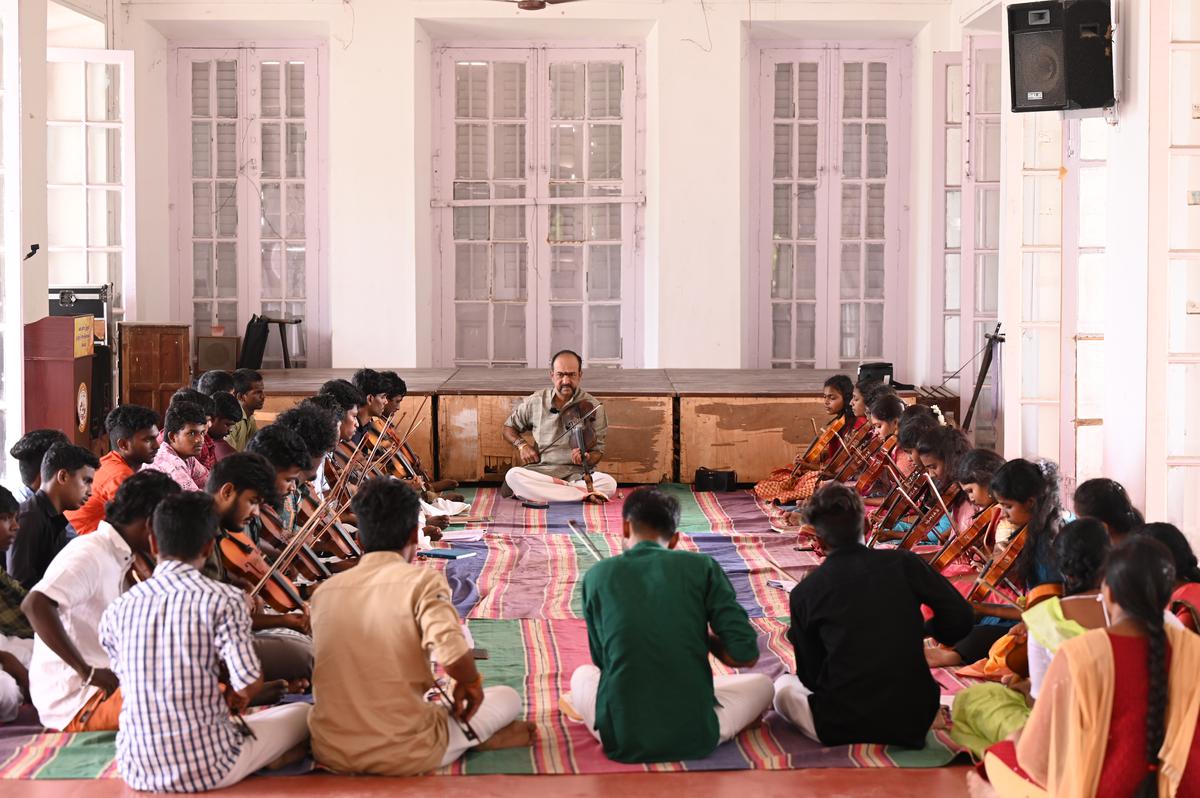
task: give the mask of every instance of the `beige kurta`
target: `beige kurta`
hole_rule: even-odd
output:
[[[400,776],[420,773],[438,767],[448,745],[448,720],[446,710],[423,699],[432,684],[429,656],[441,663],[452,663],[470,652],[444,576],[431,568],[410,564],[397,552],[374,552],[365,554],[356,567],[328,579],[313,595],[311,610],[315,664],[312,681],[315,706],[309,720],[314,755],[320,763],[337,771]]]
[[[572,462],[572,455],[575,445],[572,435],[566,434],[561,412],[551,413],[554,391],[552,387],[527,396],[515,409],[504,424],[519,433],[530,432],[540,454],[540,461],[524,467],[535,472],[570,481],[581,478],[583,471],[582,467]],[[590,451],[604,453],[607,423],[604,407],[600,406],[590,418],[595,434],[595,444]],[[580,390],[561,410],[565,410],[583,401],[599,405],[594,397]],[[514,462],[519,463],[519,458],[514,458]]]

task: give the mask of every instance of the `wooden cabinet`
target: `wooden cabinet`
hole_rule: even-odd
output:
[[[189,325],[140,323],[118,324],[120,389],[120,402],[148,406],[160,414],[164,414],[173,392],[191,383],[190,330]]]

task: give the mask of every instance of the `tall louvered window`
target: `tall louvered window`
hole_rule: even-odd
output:
[[[756,294],[761,313],[756,314],[758,365],[779,368],[852,368],[863,360],[896,359],[903,354],[901,340],[887,332],[898,324],[907,297],[900,275],[904,260],[903,219],[905,215],[908,72],[906,47],[859,49],[831,45],[797,50],[763,50],[761,56],[760,118],[761,146],[771,157],[761,159],[756,204]]]
[[[634,49],[446,49],[438,57],[437,91],[440,140],[435,147],[435,207],[443,314],[437,358],[442,364],[516,366],[542,364],[551,352],[568,347],[580,352],[590,365],[638,365],[639,314],[638,239],[642,199],[638,169],[640,137],[637,121],[637,58]]]
[[[241,335],[252,314],[303,321],[286,328],[293,367],[320,366],[328,359],[328,335],[324,334],[320,282],[321,251],[317,168],[320,132],[316,50],[237,49],[221,50],[182,48],[177,51],[173,122],[176,127],[174,229],[179,280],[179,315],[193,324],[194,335]],[[263,361],[264,368],[280,367],[283,363],[281,345],[273,329]]]

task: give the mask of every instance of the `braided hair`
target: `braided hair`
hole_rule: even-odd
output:
[[[1147,639],[1147,659],[1148,687],[1145,738],[1145,751],[1147,770],[1135,794],[1138,798],[1151,798],[1157,795],[1157,780],[1160,750],[1164,740],[1168,698],[1167,643],[1164,625],[1164,611],[1175,584],[1175,571],[1170,551],[1159,542],[1147,536],[1137,535],[1126,540],[1110,552],[1105,565],[1105,582],[1113,599],[1143,630]]]
[[[1045,577],[1045,572],[1039,573],[1039,565],[1045,566],[1053,563],[1051,545],[1061,524],[1062,508],[1059,493],[1059,479],[1057,466],[1049,460],[1040,460],[1036,463],[1023,459],[1016,459],[1006,463],[995,472],[989,487],[994,497],[1022,503],[1034,500],[1031,517],[1026,529],[1026,542],[1015,564],[1017,574],[1027,589],[1037,585]]]
[[[1176,526],[1169,523],[1157,522],[1148,524],[1137,530],[1137,534],[1152,538],[1163,544],[1172,553],[1176,574],[1176,580],[1181,583],[1190,582],[1200,583],[1200,566],[1188,540]]]
[[[1085,481],[1078,486],[1074,494],[1073,500],[1076,512],[1080,516],[1095,518],[1105,524],[1111,531],[1115,538],[1119,540],[1143,524],[1142,514],[1133,506],[1128,494],[1121,484],[1113,480],[1105,478],[1096,478]]]

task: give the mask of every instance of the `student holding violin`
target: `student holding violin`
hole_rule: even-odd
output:
[[[235,454],[218,462],[209,478],[208,487],[219,521],[215,546],[202,570],[206,576],[233,586],[248,593],[270,568],[257,546],[244,531],[249,520],[257,515],[261,504],[275,501],[275,471],[262,456],[246,452]],[[309,617],[306,604],[297,586],[281,573],[274,573],[259,597],[248,598],[255,648],[263,667],[264,689],[255,699],[272,703],[288,686],[303,687],[312,674],[313,658]]]
[[[33,587],[21,605],[36,634],[30,668],[30,695],[46,728],[71,732],[116,730],[122,702],[118,681],[110,667],[109,658],[100,643],[98,631],[102,614],[133,582],[132,571],[136,558],[145,566],[153,562],[150,543],[154,510],[165,497],[183,492],[175,481],[158,471],[142,471],[123,481],[105,510],[105,518],[93,533],[75,538],[54,558],[43,577]]]
[[[931,667],[950,667],[975,662],[986,657],[993,644],[1016,624],[1024,608],[1012,601],[993,603],[996,598],[1004,598],[1001,583],[1010,582],[1027,595],[1035,591],[1049,595],[1063,581],[1052,554],[1052,542],[1063,522],[1063,510],[1060,499],[1057,467],[1051,462],[1043,460],[1036,463],[1021,458],[1005,463],[995,474],[990,485],[991,494],[1000,506],[1004,518],[1018,529],[1005,545],[996,547],[991,559],[980,575],[968,596],[975,608],[978,620],[972,631],[950,649],[926,648],[926,658]]]
[[[970,504],[954,477],[959,460],[970,450],[969,442],[960,430],[939,426],[931,429],[922,436],[916,447],[919,463],[930,484],[924,505],[926,512],[914,522],[898,522],[893,529],[881,531],[878,540],[900,540],[903,548],[923,544],[942,544],[953,534],[969,526],[973,511]]]
[[[604,503],[616,492],[617,482],[610,475],[594,470],[603,457],[607,427],[605,411],[595,398],[580,388],[583,374],[583,359],[570,349],[555,354],[551,362],[551,387],[528,396],[517,406],[502,427],[503,438],[516,449],[515,460],[519,464],[509,469],[505,477],[505,493],[530,501],[581,501],[591,503]],[[582,437],[568,432],[573,425],[579,425]],[[531,433],[532,442],[522,436],[527,432]],[[581,448],[579,437],[587,438]]]

